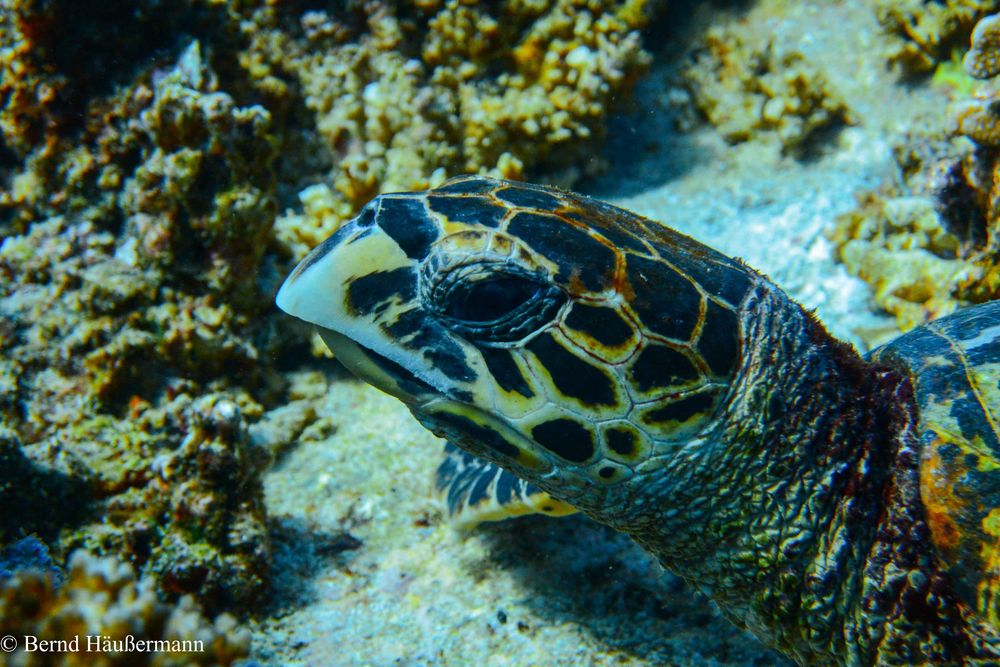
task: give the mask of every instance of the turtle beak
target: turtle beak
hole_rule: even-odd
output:
[[[361,379],[408,403],[421,402],[430,398],[454,395],[474,372],[470,353],[448,339],[450,334],[424,310],[417,289],[420,261],[407,255],[393,238],[374,222],[381,213],[378,198],[362,214],[345,225],[306,256],[285,280],[276,297],[276,305],[287,313],[317,326],[321,336],[338,360]],[[457,368],[469,370],[465,376],[448,375],[448,370]]]
[[[287,313],[317,326],[319,334],[338,360],[355,375],[366,382],[410,404],[422,402],[440,393],[401,365],[369,347],[383,343],[376,337],[377,327],[366,321],[365,314],[352,311],[347,287],[361,276],[370,275],[374,266],[388,270],[408,267],[411,263],[389,238],[370,226],[362,226],[353,221],[345,225],[313,250],[298,264],[282,285],[276,297],[276,305]]]
[[[404,266],[410,263],[400,249],[383,234],[375,233],[371,227],[363,227],[351,220],[315,248],[298,264],[280,287],[275,300],[278,307],[290,315],[325,328],[338,329],[352,319],[344,308],[345,286],[358,276],[369,272],[373,266]],[[362,244],[355,252],[344,252],[345,247]]]
[[[319,334],[337,360],[355,376],[365,382],[411,406],[422,405],[438,397],[439,393],[431,386],[421,380],[401,366],[333,330],[320,328]]]

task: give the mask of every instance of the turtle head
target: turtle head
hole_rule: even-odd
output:
[[[427,192],[387,194],[378,197],[303,260],[282,286],[276,303],[288,313],[314,324],[338,359],[362,379],[404,401],[425,426],[476,455],[487,459],[592,514],[619,513],[635,494],[629,490],[636,480],[666,465],[676,452],[712,428],[740,358],[738,309],[757,276],[743,266],[671,230],[614,207],[558,190],[479,177],[464,177]]]

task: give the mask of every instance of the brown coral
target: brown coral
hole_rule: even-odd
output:
[[[887,56],[889,62],[899,64],[908,74],[926,74],[950,58],[953,50],[963,48],[967,43],[977,21],[987,14],[996,11],[1000,6],[995,0],[946,0],[942,1],[914,0],[878,0],[876,7],[878,18],[884,30],[895,38],[890,44]]]
[[[1000,15],[991,15],[980,20],[973,31],[971,47],[962,60],[966,71],[972,76],[979,79],[988,79],[1000,73]]]
[[[707,32],[704,51],[697,53],[693,64],[682,73],[695,105],[730,143],[737,143],[760,137],[774,137],[786,151],[800,146],[818,129],[850,122],[850,114],[844,101],[829,85],[823,73],[798,50],[782,48],[769,40],[762,40],[738,26],[729,28],[714,27]]]
[[[230,665],[249,654],[249,633],[238,628],[234,618],[224,613],[211,622],[191,597],[183,597],[174,605],[163,604],[156,595],[154,581],[148,577],[137,578],[129,565],[78,551],[70,559],[66,580],[56,588],[50,575],[29,570],[20,571],[10,580],[0,584],[0,634],[21,639],[18,649],[9,655],[10,664],[31,667],[37,665],[148,665],[158,667],[198,665]],[[107,650],[124,641],[140,642],[151,650]],[[49,644],[50,650],[25,650],[29,638],[60,643]]]
[[[278,219],[277,234],[300,257],[377,192],[430,187],[457,173],[486,171],[518,179],[532,166],[571,169],[570,178],[583,172],[577,164],[602,133],[613,98],[629,86],[648,61],[638,31],[647,19],[649,0],[559,0],[547,3],[511,1],[493,5],[444,1],[353,5],[365,18],[361,29],[345,11],[309,12],[307,33],[316,44],[327,44],[325,50],[287,40],[278,28],[255,37],[251,52],[262,67],[294,72],[333,166],[320,217],[293,215]],[[279,26],[282,17],[272,12],[268,20]]]
[[[860,208],[841,218],[834,236],[841,259],[852,272],[873,285],[877,303],[896,315],[902,328],[909,328],[951,311],[965,303],[1000,298],[1000,210],[997,205],[1000,182],[1000,103],[991,81],[986,81],[971,99],[961,101],[951,109],[951,131],[925,131],[897,155],[907,182],[866,196]],[[972,34],[973,45],[963,61],[970,75],[987,78],[1000,58],[1000,42],[997,38],[997,15],[984,18]],[[913,147],[921,144],[932,147],[919,156]],[[964,138],[973,140],[973,147]]]
[[[832,238],[837,245],[839,258],[851,272],[872,285],[876,304],[896,315],[900,328],[906,330],[953,311],[957,306],[954,296],[956,286],[979,275],[976,269],[958,257],[960,239],[946,227],[929,195],[914,196],[892,191],[883,195],[873,194],[865,198],[859,208],[841,217]]]
[[[1000,146],[1000,99],[988,97],[967,100],[955,106],[954,110],[955,124],[954,129],[955,133],[970,138],[981,146],[995,148]]]

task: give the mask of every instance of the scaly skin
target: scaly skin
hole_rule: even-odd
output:
[[[996,640],[975,624],[951,592],[947,580],[936,569],[919,499],[914,413],[910,382],[891,370],[873,368],[847,346],[831,338],[815,320],[774,287],[763,282],[745,305],[742,315],[744,362],[717,428],[698,447],[688,448],[642,487],[652,495],[639,513],[616,507],[583,507],[592,517],[627,532],[669,568],[710,595],[732,621],[804,665],[956,664],[997,661]]]
[[[673,231],[591,199],[536,186],[469,177],[429,192],[382,196],[301,263],[277,296],[281,308],[316,325],[336,356],[358,376],[400,398],[426,427],[467,451],[548,492],[551,496],[633,537],[670,569],[710,595],[731,620],[804,665],[1000,665],[998,632],[961,599],[932,541],[921,499],[921,432],[940,425],[920,423],[912,381],[904,372],[866,362],[849,346],[833,339],[815,319],[757,272]],[[995,345],[998,313],[989,310],[963,349],[979,354]],[[456,507],[472,505],[492,487],[458,488]],[[968,402],[954,401],[964,420],[990,428]],[[617,428],[636,434],[627,447],[610,436]],[[961,371],[929,383],[963,385]],[[484,464],[478,481],[493,482],[495,470]]]

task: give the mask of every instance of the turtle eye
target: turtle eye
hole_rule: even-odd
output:
[[[551,323],[568,298],[562,291],[539,276],[505,265],[499,266],[489,263],[471,263],[443,271],[435,271],[427,281],[424,294],[427,304],[445,326],[469,340],[488,345],[515,342]]]
[[[539,285],[533,281],[517,276],[503,276],[475,282],[452,291],[444,311],[448,317],[470,323],[490,323],[503,319],[534,299],[539,294]]]

